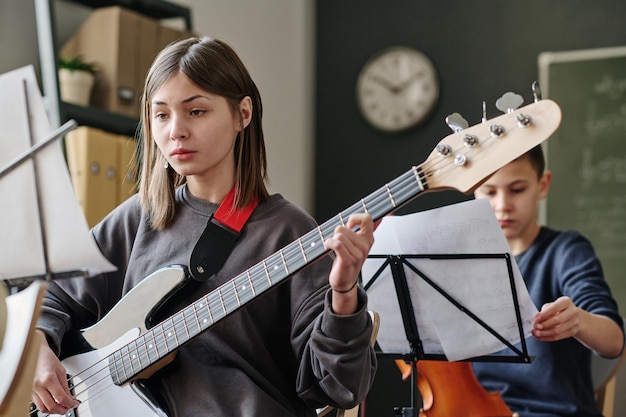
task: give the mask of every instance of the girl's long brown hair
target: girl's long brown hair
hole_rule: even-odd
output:
[[[151,123],[151,105],[152,97],[156,90],[175,74],[182,73],[198,86],[208,92],[222,96],[227,100],[234,114],[241,118],[238,108],[240,101],[247,96],[251,97],[253,110],[251,120],[246,128],[241,130],[235,144],[235,184],[237,192],[234,203],[234,209],[245,207],[254,199],[261,202],[267,199],[268,193],[265,183],[267,178],[265,145],[261,121],[262,117],[262,104],[259,92],[245,66],[232,48],[222,41],[207,37],[199,38],[195,37],[178,41],[169,45],[159,53],[148,72],[141,101],[141,112],[139,162],[139,196],[142,206],[148,213],[151,225],[154,229],[159,230],[166,228],[175,215],[175,189],[186,182],[185,177],[179,175],[171,167],[164,168],[166,160],[156,146],[152,136]]]

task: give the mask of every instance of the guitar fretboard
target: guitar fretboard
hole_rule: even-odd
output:
[[[432,155],[428,169],[425,163],[408,171],[308,233],[159,324],[108,357],[109,370],[114,382],[120,386],[148,368],[220,320],[328,252],[324,246],[324,241],[333,235],[336,226],[345,225],[350,215],[358,213],[369,213],[375,221],[397,209],[427,189],[453,188],[467,193],[482,180],[508,162],[541,143],[555,131],[561,121],[561,111],[557,104],[549,100],[541,100],[472,127],[456,132],[440,141]]]
[[[285,247],[162,322],[109,356],[109,369],[114,383],[120,385],[128,381],[219,321],[312,262],[328,252],[323,241],[332,236],[336,227],[345,224],[350,215],[358,213],[369,213],[374,220],[378,220],[409,201],[427,188],[427,182],[419,167],[413,168]]]

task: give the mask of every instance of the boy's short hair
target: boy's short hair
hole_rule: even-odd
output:
[[[519,160],[527,156],[532,167],[537,173],[538,178],[541,178],[545,170],[545,159],[543,151],[541,145],[538,145],[533,148],[518,158]]]

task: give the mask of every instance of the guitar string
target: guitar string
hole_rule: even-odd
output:
[[[285,265],[289,264],[290,259],[294,257],[293,250],[285,255],[284,251],[280,252],[284,260],[283,261]],[[219,296],[222,307],[225,311],[225,305],[231,303],[232,299],[225,298],[220,291],[220,296]],[[108,369],[104,367],[94,373],[84,380],[83,383],[87,383],[87,379],[92,379],[94,375],[102,371]],[[267,269],[267,265],[264,264],[264,273],[260,273],[260,275],[268,276],[269,279],[269,273]],[[232,284],[234,289],[237,290],[233,279],[228,283]],[[388,197],[384,196],[382,198],[382,202],[386,202]],[[371,205],[377,206],[378,205],[375,200]],[[163,344],[167,345],[167,339],[164,339]],[[99,382],[106,378],[106,375],[98,381]],[[343,225],[343,221],[341,218],[341,212],[339,216]],[[240,304],[240,300],[237,298],[237,304]],[[288,274],[290,273],[288,270],[284,271]],[[141,367],[141,359],[139,359],[139,363]],[[201,327],[196,319],[199,328]],[[74,388],[81,384],[76,384]],[[420,175],[425,176],[421,172]],[[174,323],[174,327],[176,327],[176,323]],[[190,334],[187,334],[188,339]],[[158,345],[156,349],[158,352]],[[150,359],[148,353],[148,360]],[[75,395],[78,397],[80,394]],[[367,209],[367,206],[363,207]],[[213,321],[212,317],[210,321]],[[131,364],[131,370],[132,368],[132,362]],[[95,363],[92,367],[96,365]],[[203,318],[202,316],[199,318]],[[299,258],[299,252],[298,255]],[[187,327],[184,328],[187,329]],[[322,235],[323,237],[323,232]],[[229,294],[231,293],[226,293]],[[178,340],[177,343],[178,345]],[[104,361],[99,361],[102,362]]]
[[[176,322],[172,321],[172,327],[174,330],[174,337],[177,338],[176,327],[177,325],[182,324],[185,331],[187,333],[186,338],[183,343],[205,330],[200,323],[200,319],[205,322],[208,317],[211,323],[209,327],[213,325],[217,321],[234,311],[234,309],[228,312],[226,310],[228,305],[232,305],[234,300],[238,308],[242,306],[241,301],[238,294],[236,294],[237,290],[235,286],[235,280],[240,279],[244,279],[242,274],[224,284],[202,298],[193,304],[202,304],[202,300],[206,299],[208,308],[205,312],[195,316],[196,324],[198,327],[198,332],[190,337],[189,332],[188,334],[189,327],[185,325],[185,317],[184,310],[172,316],[175,320],[178,316],[182,316],[182,320]],[[451,170],[455,170],[458,167],[450,163],[452,158],[439,158],[434,162],[428,160],[418,166],[414,167],[412,171],[418,170],[418,176],[422,182],[428,183],[428,179],[436,175],[440,176],[449,174]],[[282,262],[285,266],[290,264],[293,259],[302,260],[302,254],[301,249],[292,243],[285,248],[270,256],[269,259],[279,254],[283,260]],[[379,205],[387,206],[388,204],[389,198],[386,193],[380,193],[381,195],[376,197],[364,207],[370,212],[379,210]],[[470,157],[481,152],[481,147],[489,146],[489,141],[497,138],[490,134],[486,139],[480,139],[480,145],[475,147],[466,147],[465,155]],[[210,303],[217,301],[225,314],[217,320],[214,319],[210,312]],[[255,286],[252,280],[259,279],[264,280],[269,277],[270,272],[265,264],[261,271],[255,273],[256,277],[248,276],[251,286]],[[159,347],[164,346],[168,351],[168,339],[164,332],[156,334],[157,335],[151,339],[156,341],[156,339],[162,336],[164,337],[162,342],[158,342],[154,347],[159,357]],[[78,386],[87,384],[88,380],[93,379],[97,374],[108,370],[110,366],[104,366],[87,377],[79,383],[71,387],[75,390]],[[407,183],[415,183],[416,179],[414,175],[407,176],[405,172],[406,179],[399,178],[402,182],[397,186],[400,187],[400,191],[405,191],[408,187]],[[68,379],[68,384],[74,378],[84,373],[99,364],[102,365],[106,365],[105,361],[112,357],[117,351],[105,358],[101,359],[83,371],[79,374]],[[438,174],[434,174],[432,171],[436,166],[443,164],[444,168],[449,168],[447,171],[443,170]],[[156,361],[151,363],[150,354],[146,348],[146,358],[150,367],[163,358],[158,358]],[[233,285],[233,290],[226,292],[226,297],[224,297],[222,290],[227,285]],[[334,217],[339,218],[339,223],[343,224],[343,212]],[[100,383],[107,378],[111,374],[107,374],[100,378],[96,383]],[[90,388],[88,385],[84,390],[79,393],[75,394],[76,398]],[[141,356],[140,354],[138,360],[140,368],[146,369],[141,364]],[[283,271],[287,274],[287,276],[294,272],[296,272],[287,270]],[[131,343],[134,343],[140,338],[144,338],[148,334],[146,333]],[[330,224],[332,219],[331,219],[319,227]],[[162,327],[162,323],[151,329],[152,330]],[[134,372],[131,359],[130,367],[131,372]],[[104,387],[105,389],[116,384],[110,384]],[[213,294],[215,300],[208,301]],[[181,343],[177,340],[176,344],[177,348]],[[135,351],[139,348],[134,347],[131,351]],[[294,242],[295,243],[301,240],[306,235]],[[94,397],[94,395],[90,395],[90,399]],[[126,354],[121,357],[130,356]],[[358,202],[355,206],[360,205]],[[260,264],[256,264],[257,268]],[[275,284],[269,283],[273,286]],[[186,310],[190,308],[189,306]]]
[[[301,257],[298,251],[293,249],[289,252],[283,251],[282,254],[285,264],[290,264],[292,259],[295,255],[294,252],[298,252],[298,257]],[[224,297],[224,296],[220,294],[220,303],[223,305],[231,304],[233,298]],[[265,264],[263,270],[256,274],[258,278],[264,279],[265,276],[268,275],[267,266]],[[82,382],[87,383],[87,379],[93,379],[93,374]],[[167,339],[163,340],[163,344],[167,345]],[[102,368],[101,370],[94,373],[94,375],[101,371],[107,368]],[[174,323],[174,327],[175,326],[183,321],[182,320],[177,323]],[[233,281],[230,281],[230,284],[235,285]],[[81,384],[80,383],[73,386],[76,387]],[[384,197],[382,198],[385,200],[388,198]],[[290,273],[287,269],[286,273]],[[237,300],[237,304],[241,301]],[[200,319],[204,318],[200,315]],[[99,383],[102,379],[98,381]],[[77,397],[80,395],[78,393]],[[211,302],[208,303],[211,304]],[[158,346],[157,349],[158,352]]]
[[[283,256],[283,262],[285,266],[289,264],[289,259],[293,257],[293,253],[289,253],[285,255],[284,251],[282,251],[281,253],[280,251],[282,258]],[[220,291],[220,296],[219,296],[222,307],[222,308],[226,313],[226,309],[225,305],[230,303],[232,300],[225,299],[221,293]],[[267,266],[268,265],[264,264],[264,275],[268,276],[268,280],[269,278],[269,271],[267,270]],[[236,286],[234,282],[234,280],[232,280],[228,282],[233,285],[233,290],[234,288],[236,292]],[[340,212],[339,217],[342,224],[343,224],[343,219],[341,218],[341,214]],[[241,302],[237,296],[237,304],[241,304]],[[167,346],[167,339],[164,339],[163,343]],[[97,371],[94,375],[98,373],[103,370],[107,369],[105,368],[100,369],[102,370]],[[185,327],[185,329],[187,333],[187,338],[189,338],[189,335],[187,331],[187,327]],[[99,382],[106,378],[106,375],[98,381]],[[94,376],[92,375],[84,381],[86,383],[87,379],[91,378]],[[197,319],[196,320],[199,328],[201,328]],[[385,196],[383,199],[385,202],[387,199]],[[288,270],[284,271],[288,274],[290,274]],[[141,367],[141,359],[139,359],[139,363]],[[148,357],[148,361],[150,359],[149,357],[149,353],[147,353]],[[368,207],[364,205],[364,209]],[[174,323],[174,327],[176,327],[176,323]],[[176,341],[177,345],[180,342]],[[131,370],[132,368],[132,362],[131,364]],[[425,174],[421,174],[419,175],[423,175]],[[158,352],[158,348],[157,346],[157,350]],[[210,320],[213,321],[213,319]],[[176,334],[176,332],[173,333]],[[322,235],[323,237],[323,232]],[[231,293],[226,293],[229,294]],[[76,387],[75,385],[74,388]]]
[[[207,310],[201,309],[203,313],[196,317],[196,323],[199,329],[201,329],[200,321],[204,321],[210,313],[210,304],[214,304],[216,296],[218,298],[223,310],[225,310],[225,306],[231,304],[234,299],[233,297],[227,297],[232,293],[228,292],[225,298],[222,290],[225,285],[235,285],[233,279],[201,299],[206,299]],[[108,366],[106,366],[105,361],[113,356],[113,354],[95,363],[88,368],[89,370],[93,369],[99,364],[101,368],[97,370],[76,384],[71,384],[74,389],[87,384],[87,388],[82,391],[75,393],[75,397],[80,399],[81,394],[91,387],[88,385],[95,386],[92,381],[100,372],[108,370]],[[296,255],[299,260],[302,256],[300,250],[296,249],[293,245],[289,245],[287,251],[283,250],[281,253],[286,265],[291,264]],[[262,269],[249,278],[252,280],[265,280],[265,277],[270,275],[266,263]],[[155,348],[158,353],[160,347],[164,346],[167,347],[167,337],[162,342],[157,344]],[[173,322],[174,328],[178,324],[185,322],[183,313],[183,319],[177,322]],[[99,383],[106,379],[108,375],[104,375],[96,382]],[[165,331],[150,339],[155,340],[160,336],[164,336]],[[217,294],[212,301],[209,299],[212,294]],[[152,329],[154,334],[156,329],[164,326],[160,325]],[[150,355],[147,351],[147,359],[150,363]],[[387,196],[383,195],[382,200],[387,200]],[[214,323],[215,319],[211,316],[210,321]],[[72,377],[69,379],[80,377],[80,374]],[[203,305],[202,300],[195,304]],[[85,374],[87,370],[83,370],[81,374]],[[177,319],[180,313],[174,316]],[[372,204],[377,205],[376,200]],[[412,177],[413,183],[416,178]],[[241,300],[237,300],[238,305]],[[95,395],[90,395],[91,399]],[[254,286],[252,281],[250,285]],[[139,361],[141,367],[141,359]],[[287,270],[286,273],[291,273]],[[132,351],[136,350],[133,347]]]

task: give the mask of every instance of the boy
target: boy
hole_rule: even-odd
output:
[[[532,337],[527,340],[529,352],[533,359],[531,364],[489,363],[477,363],[473,365],[476,376],[488,391],[498,390],[509,407],[521,417],[572,416],[601,416],[595,405],[590,365],[592,351],[607,358],[620,356],[624,344],[623,323],[616,304],[604,279],[600,263],[589,241],[578,233],[571,231],[561,232],[539,225],[537,218],[537,203],[548,195],[552,173],[546,170],[542,148],[538,146],[500,169],[475,191],[475,198],[488,198],[526,283],[531,297],[540,310],[534,319]]]

